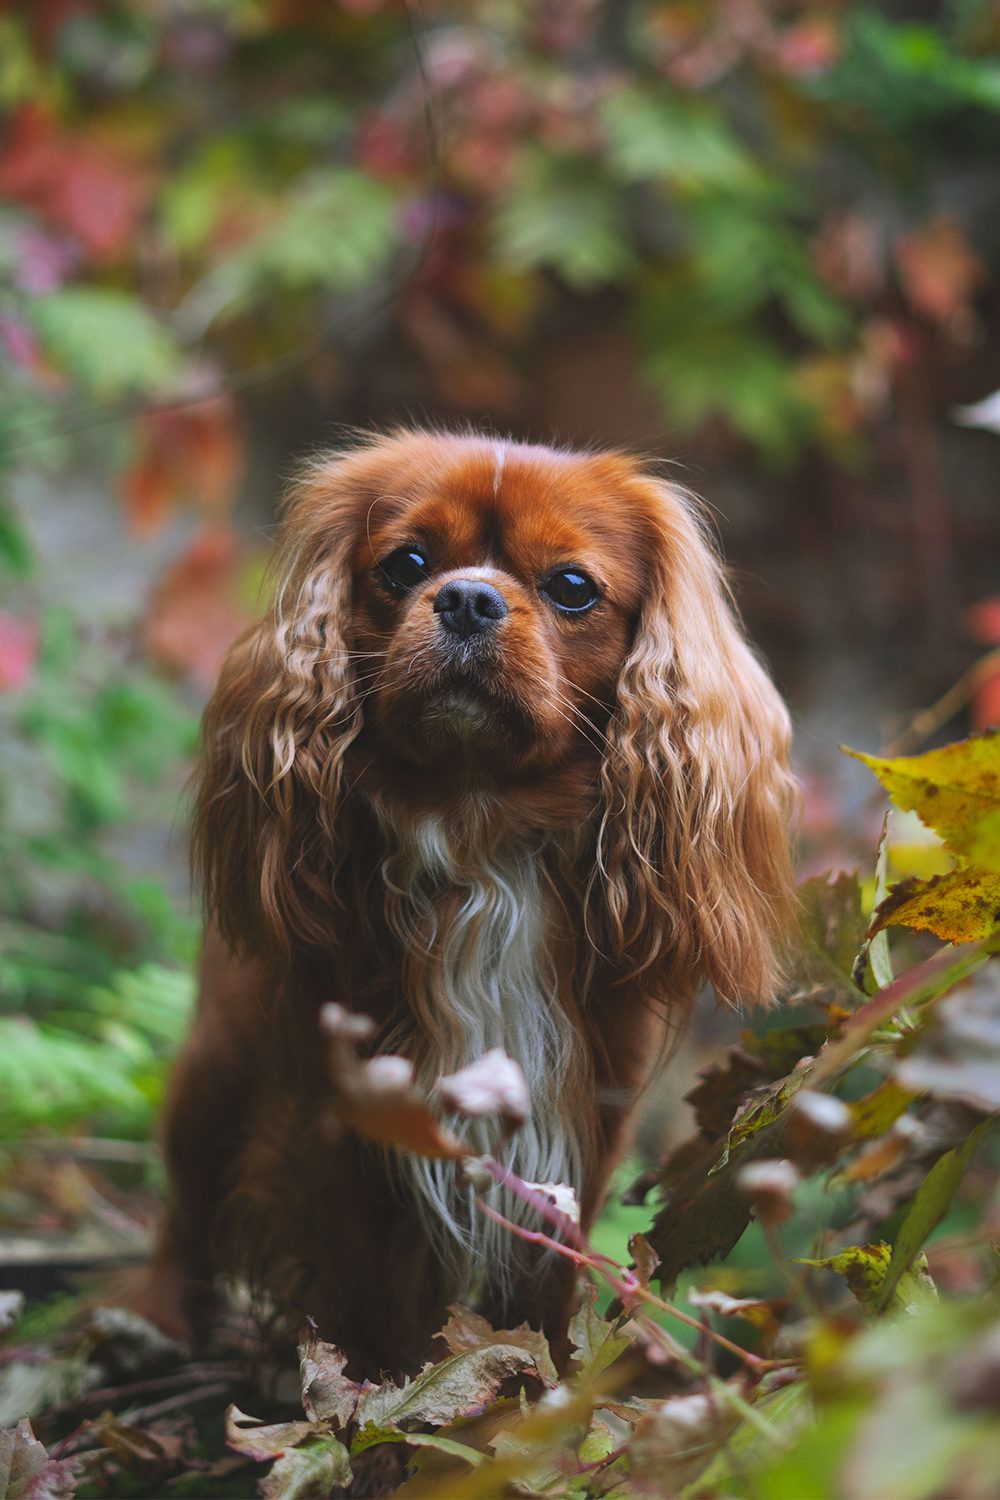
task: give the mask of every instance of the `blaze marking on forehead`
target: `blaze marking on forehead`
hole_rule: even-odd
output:
[[[607,500],[616,480],[576,456],[496,438],[480,443],[471,464],[467,458],[444,467],[407,497],[399,486],[390,498],[398,503],[373,506],[369,514],[373,549],[381,556],[406,543],[426,543],[437,571],[495,566],[527,579],[558,565],[575,564],[592,573],[607,598],[631,608],[636,601],[635,559],[642,554],[643,538],[625,492],[621,503],[609,510]]]
[[[498,497],[506,458],[506,445],[502,442],[497,442],[494,446],[494,465],[492,490],[494,498]]]

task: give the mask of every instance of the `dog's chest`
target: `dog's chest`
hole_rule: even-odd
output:
[[[564,1005],[555,955],[563,914],[546,878],[542,852],[535,846],[514,843],[485,852],[455,847],[441,823],[426,819],[385,864],[387,915],[401,943],[404,992],[418,1032],[416,1051],[423,1083],[431,1090],[437,1080],[499,1047],[522,1067],[528,1089],[532,1115],[512,1140],[501,1147],[496,1121],[457,1122],[475,1153],[502,1151],[505,1164],[528,1181],[558,1181],[580,1186],[580,1152],[568,1103],[571,1079],[579,1072],[579,1038]],[[406,1158],[402,1173],[429,1229],[471,1265],[469,1275],[485,1264],[502,1283],[512,1254],[508,1233],[477,1212],[466,1191],[456,1187],[453,1164]],[[503,1211],[520,1218],[518,1205],[507,1201]]]
[[[540,1035],[558,1004],[558,980],[552,957],[556,926],[551,897],[543,881],[540,853],[535,848],[513,845],[490,853],[455,849],[441,824],[431,819],[420,824],[405,856],[408,867],[402,891],[405,987],[416,1010],[435,1005],[454,1036],[441,1061],[461,1065],[497,1045],[531,1069]]]

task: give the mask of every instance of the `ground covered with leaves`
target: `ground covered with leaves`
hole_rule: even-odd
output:
[[[552,1185],[521,1183],[491,1158],[469,1158],[401,1068],[356,1056],[363,1026],[334,1007],[328,1017],[332,1088],[351,1127],[385,1144],[455,1157],[488,1213],[497,1180],[535,1206],[537,1226],[510,1231],[543,1239],[581,1271],[570,1368],[558,1373],[543,1335],[524,1327],[496,1330],[470,1308],[455,1307],[441,1332],[439,1357],[408,1382],[357,1383],[345,1376],[346,1354],[304,1329],[297,1373],[276,1363],[255,1313],[236,1293],[210,1353],[196,1361],[139,1320],[93,1297],[28,1307],[13,1293],[0,1300],[4,1339],[0,1367],[0,1495],[5,1500],[82,1496],[261,1496],[276,1500],[398,1493],[407,1496],[677,1496],[689,1500],[933,1500],[988,1500],[1000,1491],[1000,1287],[997,1276],[1000,1069],[1000,735],[986,735],[901,760],[865,759],[903,811],[918,814],[925,833],[914,846],[912,821],[888,817],[872,874],[810,879],[801,889],[802,927],[783,1010],[762,1019],[702,1075],[690,1095],[697,1131],[614,1202],[589,1243],[576,1226],[572,1198]],[[514,1065],[495,1053],[445,1083],[449,1108],[460,1115],[491,1113],[514,1131],[525,1107]]]

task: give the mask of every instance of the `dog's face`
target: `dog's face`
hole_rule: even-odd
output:
[[[689,500],[625,454],[570,454],[482,437],[402,432],[315,462],[290,497],[276,560],[278,587],[270,613],[233,649],[207,715],[197,837],[210,905],[232,945],[250,951],[329,942],[338,874],[360,851],[349,844],[350,810],[366,799],[391,831],[408,819],[476,810],[475,840],[575,828],[580,899],[592,911],[585,930],[627,973],[653,975],[677,997],[708,975],[723,995],[767,994],[774,984],[774,938],[785,924],[791,887],[787,837],[792,785],[787,768],[789,725],[784,705],[745,641],[728,603],[722,571]]]
[[[412,471],[401,453],[398,473],[382,476],[381,493],[368,504],[352,553],[354,647],[367,725],[386,754],[469,777],[481,773],[496,778],[600,757],[601,741],[649,581],[647,529],[640,509],[622,492],[605,462],[545,450],[457,440],[449,460],[426,473]]]

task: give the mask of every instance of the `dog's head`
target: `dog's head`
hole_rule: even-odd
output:
[[[197,839],[211,903],[229,940],[243,948],[293,947],[329,934],[335,869],[344,856],[338,818],[345,796],[371,794],[384,807],[440,809],[476,793],[500,815],[508,803],[541,829],[574,822],[590,869],[580,873],[591,918],[599,911],[597,940],[627,972],[662,969],[679,995],[706,974],[725,995],[765,995],[774,983],[773,943],[787,907],[788,723],[781,699],[745,643],[726,598],[719,564],[690,502],[624,455],[574,454],[475,437],[403,432],[311,465],[290,497],[277,558],[277,587],[270,615],[235,647],[208,715]]]
[[[368,679],[365,714],[374,748],[387,761],[406,761],[421,766],[423,786],[454,796],[456,783],[506,785],[584,760],[591,762],[616,699],[617,685],[650,580],[651,537],[638,504],[616,504],[625,475],[614,459],[588,459],[485,440],[406,438],[394,443],[392,474],[364,504],[364,521],[348,559],[354,585],[350,643],[358,650],[359,679]]]

